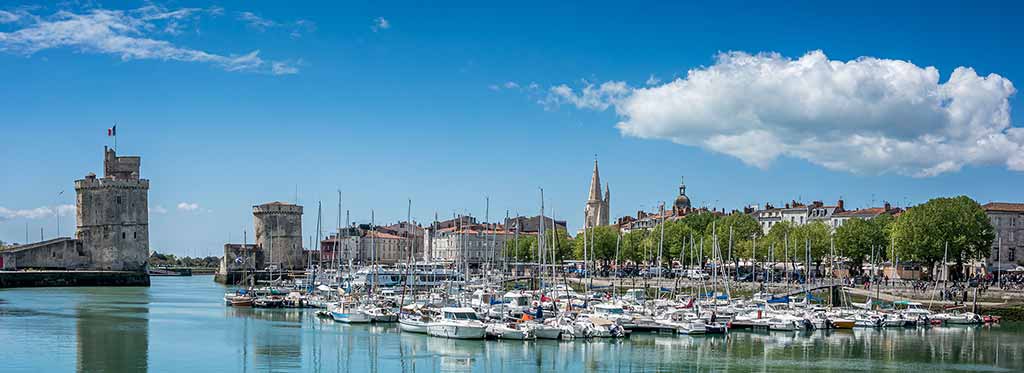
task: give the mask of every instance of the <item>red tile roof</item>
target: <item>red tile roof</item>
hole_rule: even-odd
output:
[[[995,202],[990,202],[982,206],[985,211],[1010,212],[1019,212],[1024,213],[1024,203],[1017,203]]]

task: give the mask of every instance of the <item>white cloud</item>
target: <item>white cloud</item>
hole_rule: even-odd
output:
[[[390,22],[386,19],[382,17],[379,17],[374,20],[374,24],[370,28],[375,32],[391,28]]]
[[[549,108],[553,108],[563,104],[570,104],[580,109],[589,109],[602,111],[615,104],[633,92],[624,82],[609,81],[596,86],[588,82],[584,82],[584,86],[578,95],[572,88],[564,84],[549,88],[549,95],[543,100],[539,102]]]
[[[39,219],[52,217],[56,215],[63,216],[73,215],[75,211],[75,205],[64,204],[50,207],[52,206],[46,206],[29,209],[9,209],[4,207],[0,207],[0,221],[6,221],[16,219]]]
[[[647,80],[646,79],[645,84],[648,86],[653,86],[659,84],[662,80],[651,74]]]
[[[155,207],[150,207],[148,212],[160,214],[165,214],[169,211],[161,205],[156,205]]]
[[[10,23],[18,21],[21,17],[21,14],[17,13],[0,10],[0,23]]]
[[[30,16],[34,20],[23,28],[8,33],[0,32],[0,51],[18,54],[31,55],[43,50],[61,48],[71,48],[84,52],[115,55],[126,61],[149,59],[157,60],[208,63],[229,71],[263,72],[274,73],[273,62],[265,61],[258,56],[259,50],[241,55],[222,55],[179,46],[167,41],[154,39],[148,36],[162,31],[171,34],[177,34],[181,22],[197,16],[203,10],[192,8],[168,11],[156,6],[147,6],[142,8],[127,11],[98,9],[79,14],[61,10],[49,17]]]
[[[863,57],[849,61],[830,60],[822,51],[812,51],[795,60],[774,54],[721,53],[712,66],[689,70],[686,77],[646,88],[630,88],[622,82],[607,82],[597,86],[587,83],[579,93],[564,85],[552,87],[542,103],[548,107],[569,104],[582,109],[605,110],[612,106],[620,120],[617,127],[623,135],[649,139],[663,139],[733,156],[748,164],[764,168],[781,156],[800,158],[829,169],[868,174],[892,173],[923,177],[956,171],[967,165],[1005,164],[1011,170],[1024,171],[1024,128],[1011,127],[1009,98],[1016,92],[1011,81],[994,73],[982,77],[969,67],[957,67],[945,82],[939,82],[940,72],[933,67],[920,67],[907,61]]]
[[[195,211],[200,209],[200,208],[199,204],[195,203],[181,202],[177,205],[177,209],[181,211]]]
[[[296,66],[287,63],[281,62],[272,62],[272,73],[276,75],[284,75],[297,74],[299,70]]]
[[[263,18],[251,12],[246,11],[238,13],[238,19],[247,23],[247,25],[255,29],[260,31],[264,31],[268,28],[273,27],[278,25],[277,23],[271,20]]]

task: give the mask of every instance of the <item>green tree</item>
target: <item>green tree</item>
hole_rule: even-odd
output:
[[[583,258],[584,250],[584,244],[583,239],[587,240],[586,245],[588,260],[592,258],[601,261],[606,264],[613,260],[615,255],[615,247],[618,236],[618,229],[614,226],[601,226],[588,229],[585,234],[580,234],[576,236],[574,244],[574,256],[577,258]]]
[[[948,244],[948,260],[956,263],[956,270],[951,276],[958,277],[966,260],[982,257],[988,253],[994,239],[994,229],[981,206],[971,198],[964,196],[949,198],[936,198],[907,210],[893,223],[892,232],[897,252],[901,258],[919,261],[931,268],[938,262],[942,261],[946,245]]]
[[[506,260],[516,262],[528,262],[536,260],[537,242],[537,238],[535,235],[519,234],[517,238],[506,240],[504,246],[504,256]]]
[[[852,272],[860,274],[864,262],[874,249],[889,247],[889,232],[894,218],[888,214],[883,214],[868,220],[856,218],[847,220],[844,224],[836,229],[834,237],[837,254],[850,260]],[[883,254],[888,254],[888,250],[882,250]]]
[[[715,226],[719,239],[719,243],[724,257],[729,258],[728,246],[729,240],[730,228],[732,232],[733,249],[732,247],[732,257],[734,262],[738,262],[742,258],[751,258],[752,254],[752,242],[755,235],[760,236],[762,231],[760,225],[752,215],[737,213],[733,213],[720,218],[715,222]]]
[[[716,220],[716,218],[714,214],[708,211],[703,211],[696,213],[687,215],[680,220],[682,222],[690,227],[695,232],[704,232],[711,226],[712,222]]]
[[[569,259],[573,259],[574,246],[574,242],[565,229],[558,228],[556,231],[554,240],[552,240],[550,233],[546,233],[547,238],[546,243],[547,246],[555,251],[555,259],[557,263]]]
[[[625,234],[624,234],[620,243],[620,257],[622,261],[631,261],[635,263],[639,263],[644,260],[644,251],[646,248],[649,232],[645,230],[633,230]]]
[[[830,251],[830,242],[831,230],[829,226],[820,221],[814,221],[795,227],[789,235],[791,244],[789,252],[791,257],[797,262],[805,262],[806,249],[809,244],[810,259],[815,265],[816,269],[820,270],[821,264]]]

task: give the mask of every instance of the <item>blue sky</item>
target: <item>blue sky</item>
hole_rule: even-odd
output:
[[[407,198],[413,199],[413,218],[422,221],[460,211],[483,217],[486,195],[491,197],[491,216],[537,213],[540,187],[544,187],[548,206],[574,230],[580,223],[595,153],[600,161],[602,179],[611,185],[613,217],[629,214],[674,199],[680,176],[686,176],[689,196],[698,204],[731,209],[754,203],[845,199],[848,206],[919,203],[932,197],[965,194],[981,201],[1023,201],[1024,130],[1012,111],[1021,103],[1012,83],[1024,80],[1020,27],[1024,14],[1016,4],[858,2],[854,7],[793,2],[784,6],[720,2],[676,4],[633,2],[585,3],[522,2],[514,4],[403,2],[172,2],[50,3],[6,2],[0,6],[0,119],[4,146],[0,148],[0,241],[23,242],[27,225],[31,240],[54,236],[58,206],[74,203],[73,181],[90,172],[100,173],[107,126],[118,123],[120,154],[143,156],[142,176],[151,179],[151,248],[182,254],[215,254],[252,225],[251,205],[274,200],[298,201],[306,207],[304,234],[314,234],[317,200],[323,200],[326,221],[334,222],[339,188],[355,221],[367,221],[373,208],[379,223],[404,219]],[[961,85],[946,84],[959,66],[973,69]],[[829,71],[792,69],[815,63],[846,64]],[[69,235],[73,215],[63,216],[62,235]],[[764,76],[750,80],[752,65]],[[939,82],[927,82],[932,66]],[[991,141],[978,143],[979,130]]]

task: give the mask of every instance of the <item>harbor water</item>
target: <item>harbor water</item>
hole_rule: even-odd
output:
[[[0,371],[5,372],[215,372],[279,371],[284,372],[409,372],[459,371],[503,372],[736,371],[861,371],[924,372],[959,371],[1024,372],[1024,324],[1007,322],[994,326],[923,328],[864,329],[804,332],[733,332],[723,336],[681,336],[638,333],[620,340],[564,341],[459,341],[400,332],[395,325],[346,325],[316,318],[313,310],[232,308],[224,306],[222,297],[226,289],[207,276],[186,277],[154,277],[150,288],[25,288],[0,290]]]

